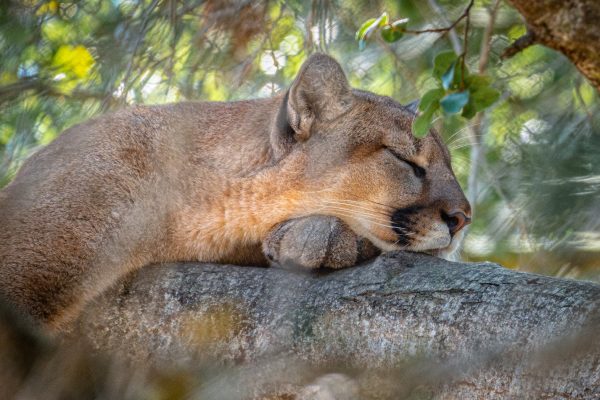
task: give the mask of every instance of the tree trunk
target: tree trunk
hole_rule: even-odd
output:
[[[525,19],[530,31],[529,42],[539,43],[559,51],[566,55],[589,81],[600,91],[600,0],[508,0]]]
[[[164,367],[176,361],[180,368],[192,368],[205,377],[195,393],[201,399],[263,398],[268,393],[283,396],[270,398],[367,399],[371,398],[502,399],[549,398],[590,399],[600,397],[600,346],[597,333],[600,319],[600,286],[587,282],[559,279],[512,271],[491,263],[453,263],[425,255],[398,252],[385,255],[365,265],[329,273],[297,273],[276,269],[200,264],[149,266],[89,306],[74,335],[88,337],[95,349],[110,350],[122,356]],[[338,394],[327,398],[325,392]]]

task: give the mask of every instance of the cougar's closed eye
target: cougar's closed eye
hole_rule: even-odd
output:
[[[403,162],[407,164],[412,168],[414,173],[416,177],[420,178],[424,178],[426,175],[426,170],[422,167],[413,162],[406,159],[392,149],[388,147],[386,147],[387,150],[398,159]]]

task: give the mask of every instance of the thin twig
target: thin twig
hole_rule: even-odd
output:
[[[489,56],[491,48],[491,38],[500,3],[500,0],[496,0],[490,12],[490,22],[484,32],[480,54],[479,73],[481,74],[485,73],[489,60]],[[518,215],[520,212],[512,203],[505,194],[499,182],[489,169],[489,167],[484,159],[481,163],[489,178],[496,193],[504,202],[514,215]],[[480,129],[475,129],[472,133],[472,139],[475,147],[476,147],[481,151],[483,150],[482,145],[485,142],[480,139],[485,135],[485,132],[478,137],[477,134]],[[527,227],[525,226],[524,219],[517,219],[517,224],[519,227],[521,236],[525,241],[529,242],[529,235]],[[477,116],[477,120],[481,121],[482,117],[481,114]],[[473,166],[477,169],[477,164]]]
[[[461,54],[463,50],[455,28],[449,29],[449,38],[454,50],[457,55]],[[430,6],[438,15],[440,19],[446,26],[449,22],[446,18],[446,13],[444,9],[438,4],[436,0],[429,0],[428,2]]]
[[[465,69],[466,57],[468,49],[468,36],[470,24],[470,14],[469,12],[470,6],[469,6],[467,10],[465,26],[463,45],[463,51],[460,56],[461,62],[461,76],[460,89],[464,91],[464,81]],[[472,3],[472,1],[470,5],[474,4]]]
[[[468,180],[468,197],[471,204],[471,211],[474,216],[476,211],[478,193],[477,182],[478,171],[481,165],[485,163],[481,156],[484,150],[482,145],[485,133],[482,129],[482,113],[477,115],[473,129],[467,129],[468,137],[471,144],[470,159],[470,166]],[[485,59],[484,64],[480,61],[479,68],[479,72],[483,73],[486,67],[491,47],[490,42],[500,1],[496,0],[490,12],[490,19],[483,36],[480,52],[480,60]],[[465,31],[465,53],[467,48],[467,38],[466,34],[468,30]],[[464,66],[464,57],[462,66]],[[464,76],[464,70],[462,75]]]
[[[463,19],[467,18],[474,3],[474,0],[471,0],[465,10],[450,26],[442,28],[433,28],[421,30],[410,30],[406,29],[402,31],[405,33],[412,34],[435,33],[447,33],[458,25]]]
[[[500,0],[496,0],[491,10],[490,15],[490,19],[489,23],[486,27],[483,36],[482,41],[482,45],[480,53],[479,67],[479,71],[482,75],[485,71],[489,62],[489,58],[491,47],[491,38],[500,3]]]

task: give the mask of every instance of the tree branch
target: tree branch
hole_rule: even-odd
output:
[[[569,58],[587,79],[600,91],[600,31],[598,24],[600,17],[600,2],[596,0],[574,0],[570,1],[554,0],[508,0],[519,11],[526,21],[536,42],[559,51]],[[525,45],[530,39],[526,37],[522,41]]]
[[[527,32],[522,36],[517,39],[508,47],[504,50],[501,56],[502,59],[506,59],[511,57],[528,47],[532,45],[536,44],[536,40],[534,32],[528,28]]]
[[[119,285],[88,309],[73,336],[90,338],[93,347],[166,368],[173,363],[212,369],[210,383],[202,387],[203,399],[218,392],[223,398],[264,398],[255,394],[281,387],[295,393],[306,391],[309,383],[320,382],[331,373],[343,373],[360,393],[367,393],[374,388],[380,392],[374,398],[405,398],[420,391],[442,398],[596,398],[600,393],[600,345],[595,337],[600,319],[600,287],[591,283],[565,280],[511,271],[490,263],[476,264],[452,263],[429,256],[410,253],[389,253],[370,263],[354,268],[326,274],[289,273],[284,270],[203,264],[184,264],[147,267],[132,279]]]

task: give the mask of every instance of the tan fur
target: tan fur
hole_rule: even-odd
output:
[[[452,173],[448,152],[434,131],[421,141],[413,138],[409,131],[413,114],[388,98],[350,89],[339,65],[332,58],[318,54],[307,61],[287,94],[268,99],[223,103],[184,103],[150,107],[137,106],[106,115],[69,129],[48,146],[29,158],[12,182],[0,194],[0,290],[14,306],[56,330],[76,316],[84,303],[126,274],[150,263],[191,260],[266,265],[260,245],[274,228],[283,221],[317,214],[338,217],[358,235],[366,238],[382,249],[428,250],[450,246],[451,238],[439,213],[458,208],[469,214],[469,207]],[[398,245],[398,236],[390,227],[392,210],[419,204],[424,208],[415,215],[409,243]],[[427,169],[426,179],[416,178],[410,166],[394,157],[384,146]]]

